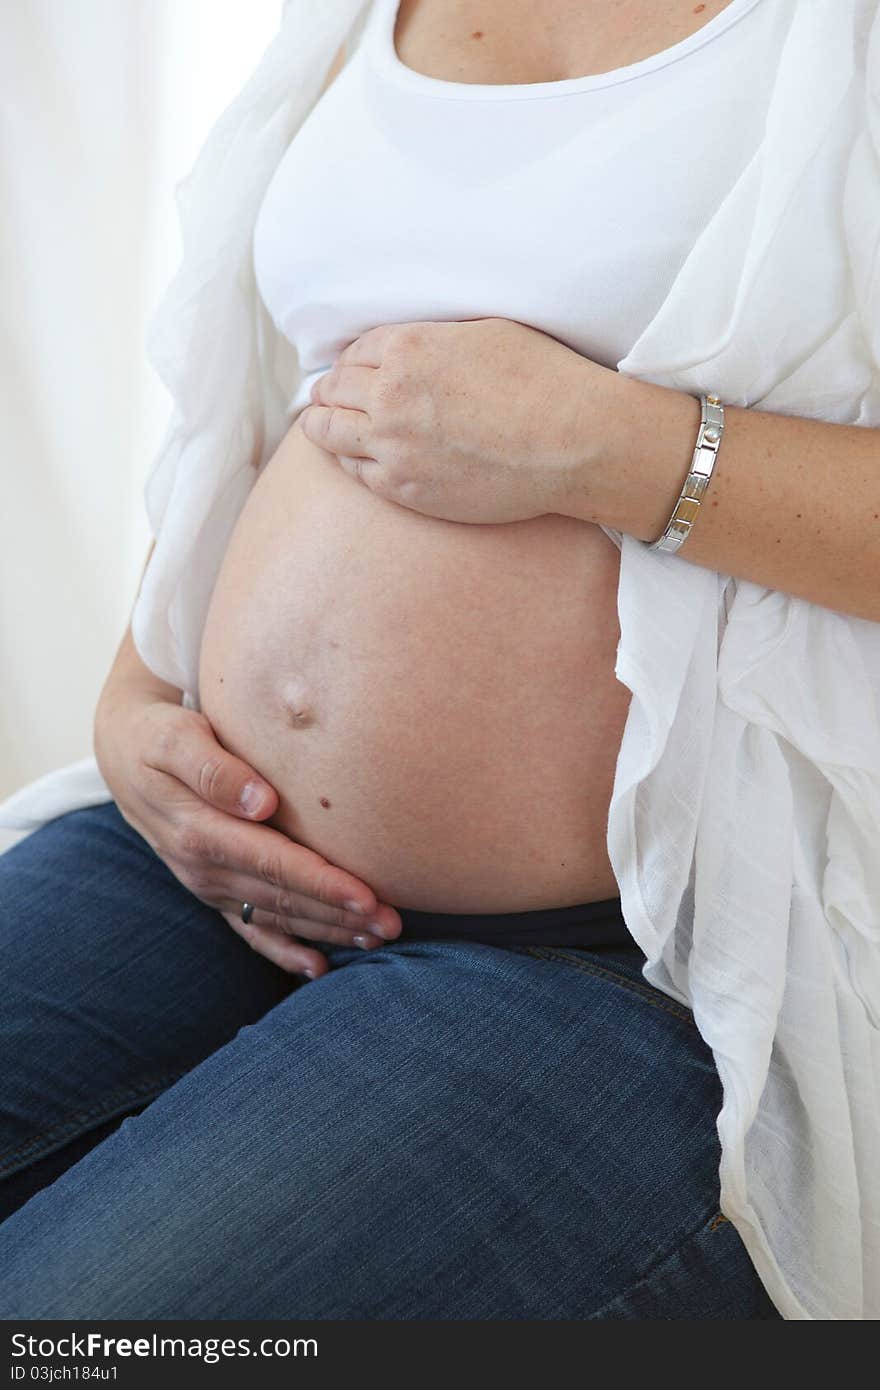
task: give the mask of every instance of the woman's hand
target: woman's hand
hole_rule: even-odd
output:
[[[254,823],[274,813],[279,802],[276,791],[248,765],[221,747],[205,715],[153,695],[127,690],[101,696],[95,718],[95,755],[104,778],[125,820],[135,828],[185,887],[203,902],[219,911],[232,928],[253,948],[286,971],[320,975],[328,969],[326,956],[295,938],[352,946],[359,935],[371,946],[399,935],[400,917],[390,905],[380,904],[367,884],[269,826]],[[247,900],[256,907],[249,925],[240,921],[241,904]],[[255,805],[243,806],[243,793],[252,786],[256,792]]]
[[[344,469],[382,497],[416,511],[455,522],[505,523],[563,511],[576,475],[582,488],[585,441],[600,435],[605,398],[618,373],[592,362],[543,332],[509,319],[491,318],[459,322],[431,321],[379,326],[364,333],[341,352],[333,368],[314,384],[311,403],[297,418],[309,440],[336,455]]]

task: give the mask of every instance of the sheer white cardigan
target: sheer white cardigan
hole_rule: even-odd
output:
[[[713,1051],[725,1094],[719,1117],[721,1202],[784,1318],[869,1319],[880,1317],[880,626],[650,550],[633,537],[603,527],[620,548],[618,678],[633,692],[609,810],[608,847],[629,929],[647,956],[645,979],[693,1009],[699,1029]],[[692,394],[716,389],[729,404],[880,428],[880,0],[765,0],[789,5],[792,14],[762,144],[698,238],[665,302],[617,369]],[[197,708],[198,640],[229,534],[256,477],[292,421],[287,410],[301,376],[296,354],[269,320],[255,289],[250,240],[258,204],[281,155],[312,106],[343,37],[356,46],[372,0],[287,0],[279,32],[243,89],[216,123],[193,168],[176,190],[184,241],[183,261],[152,319],[146,349],[175,402],[144,496],[156,544],[132,617],[134,639],[145,662]],[[93,758],[87,758],[31,783],[0,805],[0,825],[28,832],[67,810],[110,799]]]

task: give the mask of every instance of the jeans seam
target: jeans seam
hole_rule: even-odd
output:
[[[710,1209],[708,1215],[704,1215],[699,1224],[678,1242],[675,1247],[657,1258],[649,1267],[631,1283],[608,1299],[598,1308],[585,1315],[588,1320],[602,1318],[607,1310],[620,1301],[628,1298],[660,1273],[668,1262],[679,1257],[684,1250],[708,1231],[712,1232],[718,1229],[720,1212],[716,1201]]]
[[[523,948],[531,954],[540,958],[560,960],[591,975],[612,980],[638,996],[651,1006],[671,1014],[695,1029],[696,1023],[692,1013],[668,998],[658,999],[649,988],[610,968],[586,961],[570,954],[561,948],[531,946]]]
[[[146,1079],[137,1086],[118,1089],[105,1098],[101,1104],[68,1116],[66,1120],[34,1135],[24,1142],[10,1149],[0,1151],[0,1179],[7,1177],[24,1166],[45,1157],[100,1123],[126,1112],[134,1102],[154,1098],[187,1072],[183,1069]]]

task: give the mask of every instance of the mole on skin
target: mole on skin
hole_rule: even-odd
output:
[[[320,805],[324,808],[330,808],[331,804],[328,798],[322,796],[319,800],[320,800]]]

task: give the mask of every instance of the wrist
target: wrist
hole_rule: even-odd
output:
[[[96,705],[96,718],[99,711],[111,709],[123,704],[130,705],[137,702],[146,703],[160,702],[182,704],[182,693],[174,687],[157,679],[149,680],[130,676],[128,677],[108,678],[101,690]]]
[[[112,727],[118,717],[126,718],[139,708],[159,703],[182,704],[182,692],[157,678],[148,679],[133,675],[115,675],[111,672],[100,692],[94,709],[92,729],[93,751],[97,752],[98,743],[104,730]]]
[[[661,536],[678,499],[690,465],[701,417],[700,401],[690,394],[610,371],[597,392],[594,377],[588,401],[586,391],[576,392],[574,424],[569,433],[568,474],[563,504],[565,514],[618,530],[649,543]]]
[[[159,703],[181,704],[172,687],[151,685],[141,681],[122,679],[107,681],[101,691],[95,706],[92,724],[92,748],[101,770],[104,774],[103,762],[107,759],[103,749],[108,741],[112,748],[113,732],[119,720],[123,721],[122,728],[138,710]]]
[[[164,680],[146,665],[135,646],[130,623],[124,634],[101,693],[101,699],[106,694],[113,698],[120,693],[126,696],[142,696],[147,699],[161,699],[178,704],[182,703],[183,692],[174,685]]]

